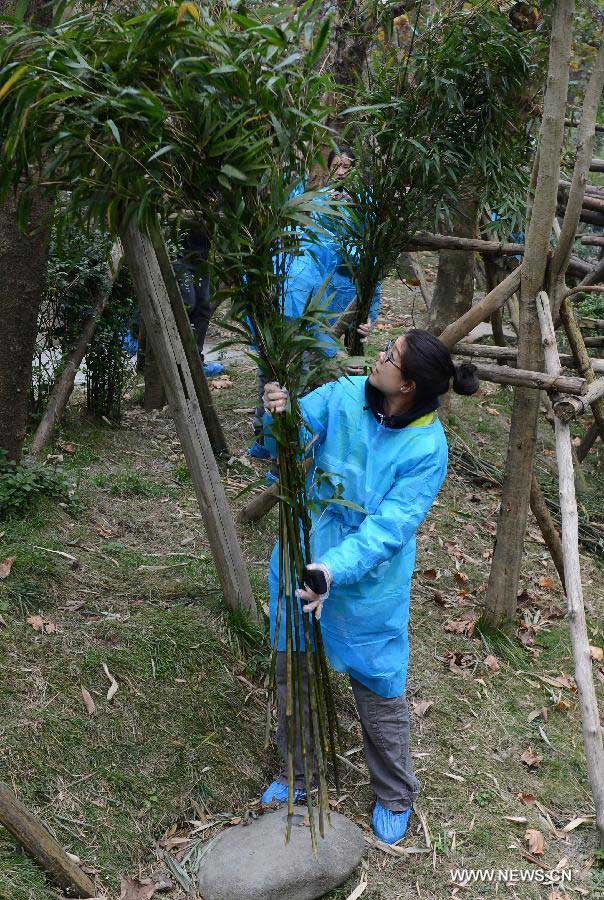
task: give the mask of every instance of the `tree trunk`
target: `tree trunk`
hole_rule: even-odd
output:
[[[83,323],[81,333],[75,346],[69,354],[60,375],[53,386],[44,414],[36,431],[30,447],[30,456],[33,457],[39,454],[46,444],[51,440],[57,421],[63,416],[73,390],[77,373],[96,329],[97,324],[105,309],[123,257],[121,247],[118,243],[113,246],[107,274],[109,283],[100,287],[91,313]]]
[[[29,234],[37,225],[40,218],[48,212],[52,201],[38,192],[33,198],[28,234],[22,233],[17,226],[16,217],[17,196],[11,194],[0,207],[0,333],[2,337],[2,351],[0,355],[0,448],[5,450],[9,458],[18,462],[21,457],[28,419],[34,349],[37,332],[38,315],[42,301],[47,268],[48,230]],[[52,21],[52,10],[46,0],[30,0],[24,17],[43,27]],[[0,15],[14,15],[17,5],[16,0],[0,0]]]
[[[540,137],[538,178],[528,231],[522,273],[520,308],[518,362],[520,368],[538,370],[542,368],[543,354],[536,304],[537,294],[542,288],[546,270],[550,237],[555,214],[564,130],[564,116],[566,108],[573,29],[574,0],[557,0],[553,14],[547,86]],[[515,615],[533,469],[533,461],[540,401],[540,392],[521,387],[516,389],[496,539],[485,604],[484,619],[490,626],[497,626],[512,621]]]
[[[26,235],[19,230],[16,220],[16,198],[12,194],[0,207],[0,333],[2,337],[2,351],[0,355],[0,449],[4,449],[11,460],[20,461],[28,421],[33,359],[39,312],[42,301],[47,268],[48,230]],[[40,217],[48,212],[50,201],[38,193],[33,200],[30,228],[35,227]]]
[[[437,277],[429,314],[430,330],[435,334],[441,334],[448,325],[457,320],[471,308],[474,292],[475,268],[475,258],[473,253],[462,250],[445,250],[440,251]],[[454,236],[477,239],[477,204],[473,199],[461,201],[459,208],[459,215],[453,227]]]

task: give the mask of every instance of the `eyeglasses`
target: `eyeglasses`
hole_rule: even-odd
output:
[[[387,343],[384,349],[384,362],[390,363],[398,370],[402,373],[402,368],[395,363],[392,351],[396,343],[396,339],[390,339]]]

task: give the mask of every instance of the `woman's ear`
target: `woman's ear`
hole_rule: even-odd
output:
[[[410,394],[414,392],[416,388],[416,383],[411,380],[404,380],[400,389],[401,393]]]

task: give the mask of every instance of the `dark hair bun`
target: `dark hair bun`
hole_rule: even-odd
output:
[[[472,395],[479,389],[480,383],[476,373],[477,369],[475,365],[470,363],[461,363],[463,364],[454,366],[455,371],[453,378],[453,389],[457,394],[464,395]]]

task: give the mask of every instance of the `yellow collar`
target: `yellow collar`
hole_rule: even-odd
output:
[[[433,411],[422,416],[410,423],[407,427],[414,427],[428,425],[432,424],[436,420],[437,416],[436,411]]]

